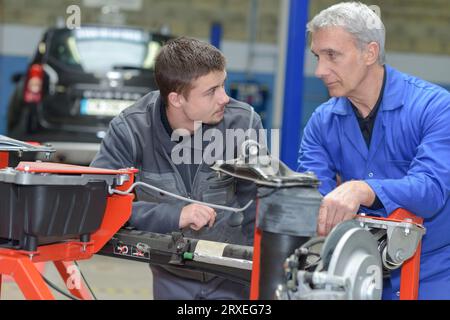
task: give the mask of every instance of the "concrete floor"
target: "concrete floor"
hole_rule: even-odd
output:
[[[148,265],[146,263],[108,257],[98,255],[94,255],[92,259],[80,261],[78,263],[81,270],[98,300],[149,300],[153,299],[152,286],[152,275]],[[17,285],[11,281],[2,281],[1,299],[10,300],[23,300],[24,298]],[[51,281],[61,289],[65,289],[65,285],[62,280],[53,264],[48,263],[45,267],[45,277]],[[61,300],[69,299],[52,289],[56,299]]]

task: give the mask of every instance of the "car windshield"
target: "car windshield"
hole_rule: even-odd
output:
[[[107,72],[111,70],[120,68],[129,69],[152,69],[156,55],[162,45],[162,39],[153,38],[152,35],[141,30],[91,27],[81,27],[83,28],[72,30],[57,30],[52,38],[50,48],[50,57],[70,68],[92,73]]]

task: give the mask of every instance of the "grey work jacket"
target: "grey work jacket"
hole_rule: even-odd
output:
[[[223,175],[219,178],[217,173],[211,170],[209,165],[203,162],[199,165],[189,193],[177,168],[171,158],[171,149],[176,145],[170,138],[161,121],[160,107],[161,101],[158,90],[149,93],[112,120],[108,131],[103,140],[99,151],[91,164],[94,167],[114,169],[132,167],[139,169],[136,179],[173,193],[206,202],[236,207],[241,207],[256,196],[256,188],[253,183]],[[155,191],[141,187],[136,187],[136,200],[133,204],[132,214],[130,224],[140,230],[165,234],[179,230],[179,221],[181,209],[190,203],[181,201]],[[188,228],[183,230],[184,236],[200,239],[246,245],[252,245],[253,241],[255,214],[255,206],[251,205],[245,212],[242,224],[238,226],[231,226],[230,220],[236,217],[229,211],[216,210],[217,216],[214,225],[197,231]],[[220,130],[224,137],[227,129],[262,129],[261,119],[249,105],[230,98],[222,122],[208,127]],[[237,139],[236,148],[231,152],[224,152],[213,156],[219,159],[226,160],[237,156],[242,140]],[[203,147],[210,143],[205,141]]]

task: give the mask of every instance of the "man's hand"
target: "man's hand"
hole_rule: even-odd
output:
[[[341,185],[325,196],[322,201],[319,212],[317,232],[319,236],[327,236],[334,226],[343,221],[351,219],[355,216],[360,206],[360,205],[371,206],[375,199],[375,194],[368,184],[363,181],[350,181]]]
[[[182,209],[180,217],[179,226],[181,228],[189,227],[196,231],[200,230],[202,228],[209,223],[210,228],[214,224],[216,216],[216,213],[214,209],[207,206],[194,203],[186,206]]]

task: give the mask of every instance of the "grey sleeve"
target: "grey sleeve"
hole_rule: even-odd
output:
[[[108,131],[101,144],[99,152],[96,155],[90,165],[92,167],[116,169],[131,167],[138,167],[136,160],[134,139],[130,130],[124,119],[119,116],[112,121]],[[181,210],[185,204],[181,202],[171,204],[165,203],[155,203],[144,201],[134,201],[132,208],[132,214],[129,221],[130,225],[135,227],[140,230],[159,233],[167,233],[179,230],[179,221]]]
[[[128,126],[122,117],[118,116],[111,121],[108,131],[103,139],[99,150],[90,165],[92,167],[112,169],[117,169],[131,167],[137,167],[134,163],[134,152],[133,147],[134,143],[129,143],[133,138],[128,131]]]
[[[163,234],[170,233],[174,231],[179,231],[179,222],[181,211],[186,204],[182,202],[174,203],[154,203],[143,201],[138,201],[133,203],[132,215],[129,221],[130,225],[140,230],[159,233]]]

